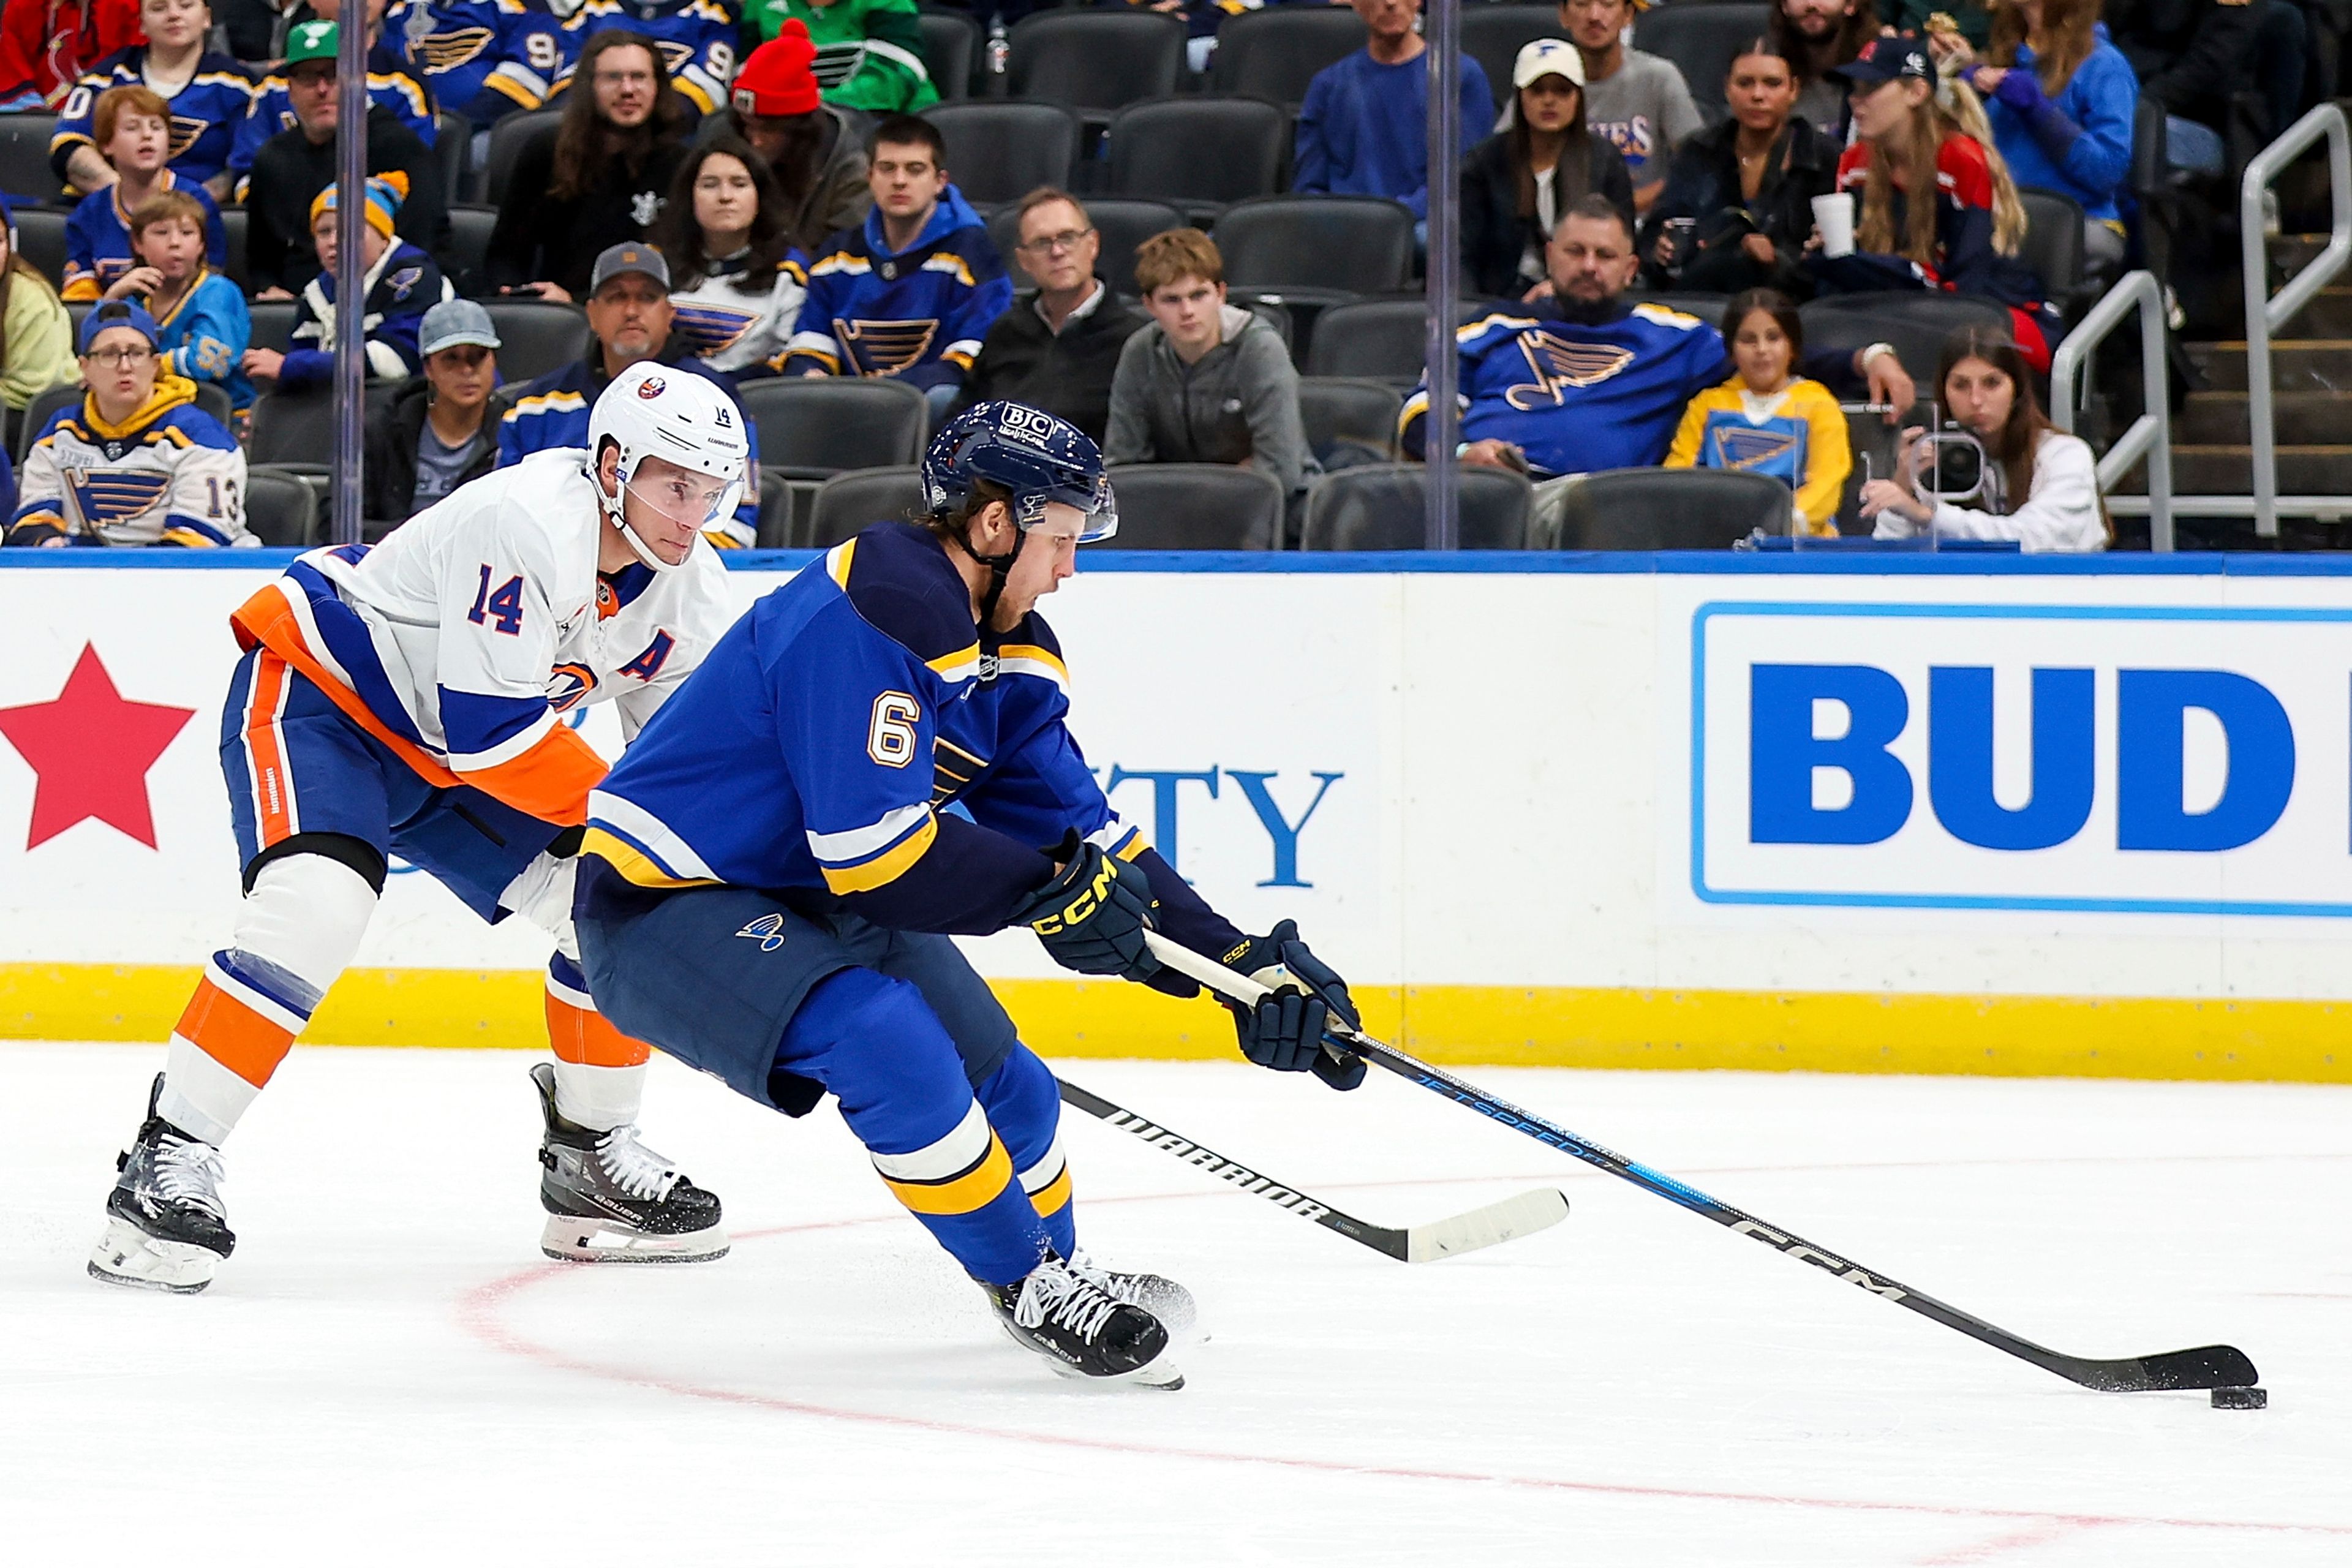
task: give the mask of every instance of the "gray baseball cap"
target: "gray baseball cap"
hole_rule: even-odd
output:
[[[590,289],[592,296],[612,279],[627,273],[635,273],[649,277],[666,291],[672,286],[666,260],[658,249],[640,242],[624,242],[608,247],[597,257],[593,268]]]
[[[496,350],[502,344],[486,308],[472,300],[456,299],[439,302],[426,310],[419,328],[419,353],[428,356],[442,350],[463,345],[476,345]]]

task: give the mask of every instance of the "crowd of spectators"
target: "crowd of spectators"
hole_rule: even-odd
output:
[[[1152,235],[1134,250],[1132,296],[1112,282],[1084,197],[1049,184],[1014,203],[1013,255],[1002,257],[926,110],[942,97],[913,0],[369,0],[362,349],[371,394],[366,511],[389,527],[488,466],[573,439],[597,391],[626,364],[649,358],[734,387],[758,376],[895,378],[920,390],[933,416],[996,396],[1038,403],[1096,436],[1111,461],[1244,464],[1273,476],[1297,517],[1331,454],[1309,446],[1286,322],[1230,291],[1213,222]],[[1808,358],[1797,305],[1830,294],[1957,291],[2008,308],[2006,337],[1961,346],[1926,388],[1989,452],[1982,524],[1911,494],[1911,463],[1862,489],[1862,515],[1883,531],[1992,531],[2059,549],[2106,537],[2073,439],[2052,433],[2033,397],[2065,317],[2025,259],[2021,187],[2060,192],[2081,206],[2090,262],[2112,272],[2134,256],[2133,121],[2143,93],[2162,105],[2181,177],[2218,173],[2246,115],[2269,132],[2333,88],[2328,6],[2256,0],[1782,0],[1713,81],[1633,45],[1641,0],[1560,0],[1558,32],[1518,51],[1506,83],[1461,60],[1460,247],[1465,293],[1487,301],[1460,329],[1461,461],[1527,473],[1541,526],[1586,472],[1656,464],[1741,468],[1786,480],[1794,531],[1832,530],[1852,465],[1838,397],[1909,406],[1914,373],[1888,347]],[[320,387],[333,359],[339,0],[7,0],[0,17],[0,107],[56,113],[51,164],[73,205],[62,275],[47,279],[11,247],[0,269],[0,403],[16,417],[49,386],[79,379],[86,397],[47,415],[39,443],[206,419],[196,395],[216,386],[239,433],[257,396]],[[1296,193],[1390,197],[1426,220],[1429,65],[1416,0],[1351,0],[1366,41],[1306,86],[1287,163]],[[496,222],[462,281],[478,295],[578,303],[587,326],[581,359],[521,385],[502,382],[491,315],[457,294],[446,134],[478,164],[499,149]],[[26,493],[11,543],[103,532],[51,496]],[[1186,20],[1197,69],[1240,5],[1136,0]],[[295,301],[288,347],[255,345],[247,300]],[[758,529],[757,477],[715,542],[748,545]],[[1644,300],[1659,295],[1735,295],[1719,322]],[[498,143],[499,121],[533,109],[559,110],[548,132]],[[223,207],[244,209],[243,289],[229,279]],[[64,302],[96,301],[111,327],[78,342]],[[1851,197],[1851,241],[1820,232],[1820,203]],[[1427,403],[1408,398],[1397,445],[1417,456]],[[156,541],[196,542],[205,530],[140,523]]]

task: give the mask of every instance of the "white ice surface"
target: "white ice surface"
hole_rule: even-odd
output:
[[[535,1110],[520,1054],[299,1049],[227,1149],[236,1252],[208,1293],[186,1300],[100,1287],[83,1275],[116,1150],[134,1129],[160,1050],[120,1046],[0,1045],[15,1245],[0,1250],[0,1563],[866,1563],[2344,1564],[2352,1562],[2352,1091],[2331,1088],[1485,1070],[1470,1075],[1587,1134],[1990,1321],[2075,1354],[2119,1356],[2228,1341],[2253,1355],[2273,1398],[2265,1413],[2214,1412],[2200,1394],[2117,1396],[2078,1390],[1380,1074],[1350,1098],[1237,1065],[1069,1063],[1075,1079],[1372,1220],[1400,1226],[1554,1183],[1575,1205],[1562,1226],[1475,1256],[1408,1268],[1360,1248],[1073,1115],[1083,1236],[1100,1252],[1187,1281],[1213,1337],[1182,1350],[1182,1393],[1074,1387],[1002,1341],[974,1291],[888,1197],[830,1110],[788,1123],[657,1060],[646,1133],[724,1198],[736,1250],[716,1265],[629,1268],[546,1264],[536,1253]]]

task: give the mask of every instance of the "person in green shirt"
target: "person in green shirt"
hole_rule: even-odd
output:
[[[825,103],[877,114],[918,112],[940,101],[940,95],[930,78],[915,0],[760,0],[753,13],[762,39],[773,38],[787,17],[802,20],[817,48],[814,69]]]

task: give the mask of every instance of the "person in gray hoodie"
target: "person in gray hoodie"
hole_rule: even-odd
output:
[[[1155,235],[1138,247],[1133,270],[1151,322],[1126,340],[1114,374],[1104,453],[1108,464],[1199,462],[1253,466],[1276,477],[1296,509],[1309,479],[1319,471],[1307,444],[1299,411],[1297,377],[1280,333],[1246,310],[1228,302],[1220,254],[1213,241],[1198,228],[1181,228]]]

